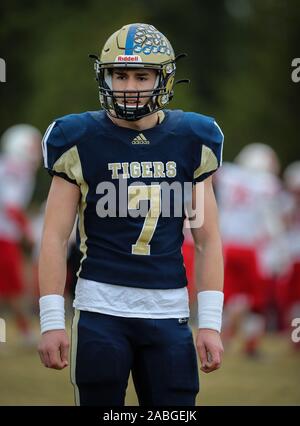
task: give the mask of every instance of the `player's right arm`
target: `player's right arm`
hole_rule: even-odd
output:
[[[66,268],[67,248],[68,240],[74,225],[78,205],[80,197],[80,191],[79,187],[57,176],[54,175],[48,197],[47,202],[39,263],[39,284],[41,300],[45,296],[52,295],[63,296],[66,277]],[[62,369],[68,365],[69,339],[65,329],[54,329],[43,332],[41,337],[38,349],[42,363],[47,367],[57,369]]]
[[[70,115],[58,119],[49,126],[42,141],[42,145],[45,168],[53,178],[47,201],[39,261],[40,313],[41,331],[42,335],[38,349],[42,362],[46,367],[61,369],[68,365],[69,340],[65,330],[64,309],[64,300],[63,296],[66,278],[67,245],[75,220],[81,192],[80,191],[82,180],[81,163],[78,150],[78,145],[85,130],[84,122],[79,115]]]

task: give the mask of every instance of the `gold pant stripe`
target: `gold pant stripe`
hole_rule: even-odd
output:
[[[78,324],[80,317],[80,310],[75,309],[75,312],[72,324],[71,343],[71,382],[74,388],[75,405],[80,406],[80,397],[79,390],[76,384],[76,362],[77,352],[78,330]]]

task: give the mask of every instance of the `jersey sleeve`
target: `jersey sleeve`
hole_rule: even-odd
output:
[[[194,159],[193,182],[195,183],[203,181],[215,172],[222,164],[222,156],[224,137],[223,133],[219,126],[213,118],[198,115],[199,118],[193,120],[193,127],[195,140],[194,151]]]
[[[78,169],[78,162],[80,162],[79,156],[76,144],[76,141],[68,139],[63,128],[63,124],[59,119],[51,124],[46,131],[42,141],[42,147],[44,163],[45,168],[51,176],[57,175],[74,184],[80,186],[80,178],[77,173]]]

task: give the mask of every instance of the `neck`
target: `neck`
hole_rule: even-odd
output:
[[[121,119],[116,118],[109,115],[108,116],[112,121],[115,124],[120,127],[124,127],[139,131],[141,131],[155,127],[158,123],[158,116],[157,112],[145,117],[144,117],[139,120],[135,121],[128,121]]]

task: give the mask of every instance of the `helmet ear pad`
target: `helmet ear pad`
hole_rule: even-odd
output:
[[[158,105],[162,108],[172,100],[173,96],[173,90],[175,75],[175,71],[176,67],[174,62],[174,67],[172,71],[170,73],[170,68],[164,67],[162,70],[162,82],[161,84],[164,89],[164,93],[159,96],[157,100]]]

